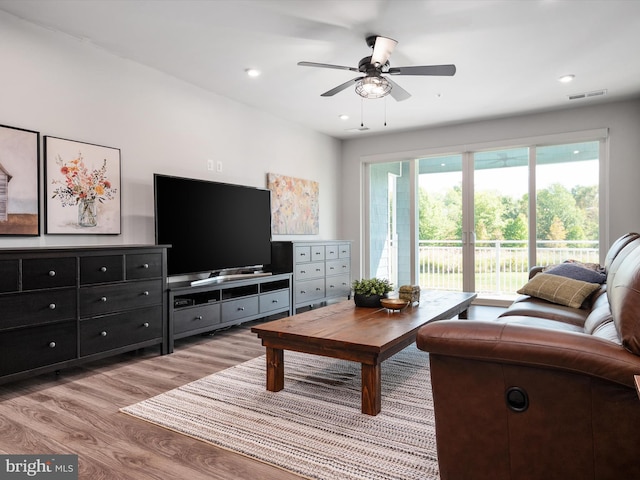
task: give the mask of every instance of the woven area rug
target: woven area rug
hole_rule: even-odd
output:
[[[122,409],[125,413],[175,431],[270,464],[310,479],[327,480],[383,480],[438,479],[434,417],[428,366],[428,355],[411,346],[382,363],[382,412],[375,417],[360,413],[360,364],[295,352],[285,351],[285,389],[279,392],[270,392],[265,389],[265,356],[257,358]]]

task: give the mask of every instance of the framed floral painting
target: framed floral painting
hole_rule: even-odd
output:
[[[44,136],[46,200],[45,204],[46,220],[45,234],[121,234],[120,157],[120,149],[53,137]]]
[[[39,160],[40,136],[38,132],[8,126],[0,125],[0,236],[40,236],[40,191]]]

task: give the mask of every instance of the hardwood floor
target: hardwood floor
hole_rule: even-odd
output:
[[[233,479],[292,480],[301,477],[120,413],[118,409],[264,354],[264,348],[257,337],[249,331],[257,321],[208,336],[177,340],[174,354],[159,357],[157,350],[149,349],[63,371],[58,376],[51,374],[0,386],[0,452],[4,454],[77,454],[79,458],[79,479],[140,480],[150,479],[165,480]],[[474,318],[474,312],[481,312],[483,307],[471,307],[469,318]]]
[[[120,480],[167,479],[244,479],[289,480],[301,477],[145,422],[119,412],[120,408],[261,355],[265,352],[258,338],[248,330],[251,324],[216,333],[210,337],[195,337],[177,342],[174,354],[159,357],[155,348],[64,371],[58,377],[53,374],[0,386],[0,452],[7,454],[40,454],[44,453],[75,454],[79,455],[79,478]]]

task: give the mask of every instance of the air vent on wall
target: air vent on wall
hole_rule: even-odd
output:
[[[602,90],[593,91],[589,92],[570,95],[568,96],[569,100],[583,99],[586,98],[601,96],[606,95],[607,91],[606,89],[602,89]]]

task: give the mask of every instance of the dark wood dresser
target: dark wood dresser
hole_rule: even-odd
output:
[[[158,345],[162,354],[168,353],[168,340],[166,290],[166,246],[127,245],[102,247],[34,248],[0,249],[0,383],[51,371],[145,347]]]

